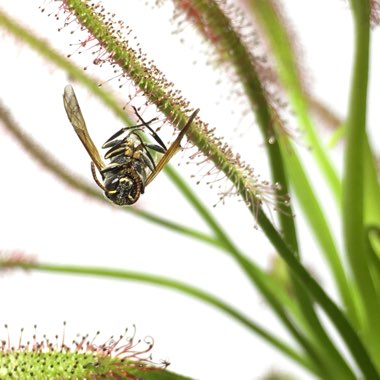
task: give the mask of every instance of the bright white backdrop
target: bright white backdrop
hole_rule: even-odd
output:
[[[1,126],[0,140],[1,195],[0,200],[0,249],[18,250],[37,255],[40,261],[115,267],[166,275],[198,286],[218,295],[282,336],[287,336],[259,295],[253,292],[235,264],[227,256],[212,248],[143,221],[114,207],[108,207],[73,191],[33,161]],[[139,337],[150,335],[155,338],[154,358],[170,360],[172,370],[199,379],[258,379],[272,369],[284,369],[305,379],[309,376],[235,322],[204,304],[169,290],[128,282],[32,273],[11,273],[0,277],[2,292],[0,324],[9,323],[14,337],[22,325],[32,332],[32,325],[38,323],[40,333],[54,335],[60,332],[62,320],[67,320],[69,333],[94,333],[100,329],[104,338],[121,333],[125,327],[135,323]],[[233,144],[264,178],[268,178],[260,136],[251,132],[252,121],[238,116],[240,107],[228,99],[227,87],[213,85],[218,79],[228,82],[223,73],[211,67],[202,70],[203,64],[210,56],[200,54],[207,49],[196,40],[190,28],[184,31],[185,44],[178,43],[179,37],[170,35],[174,28],[168,21],[170,6],[156,11],[135,0],[122,7],[122,2],[104,2],[107,9],[115,9],[118,17],[130,25],[146,53],[201,111],[200,116]],[[1,32],[0,97],[10,108],[20,125],[71,171],[91,181],[88,157],[67,121],[61,98],[63,88],[69,80],[64,73],[42,59],[18,41]],[[313,92],[342,116],[346,111],[352,56],[352,25],[348,6],[344,1],[286,0],[286,8],[300,39],[305,67]],[[269,267],[272,252],[261,232],[254,229],[254,222],[242,204],[232,199],[212,210],[237,244],[261,266]],[[163,174],[150,187],[137,206],[191,226],[207,229]],[[0,0],[0,7],[54,45],[57,50],[70,54],[67,41],[74,42],[79,38],[57,30],[63,23],[38,12],[38,2]],[[99,145],[121,127],[120,123],[101,103],[77,84],[76,91],[91,134]],[[210,208],[218,199],[216,192],[205,185],[205,179],[198,187],[191,176],[199,171],[195,164],[185,165],[186,153],[177,155],[173,160],[173,165],[181,164],[178,169]],[[304,260],[314,269],[326,289],[332,285],[313,239],[309,236],[303,243]],[[372,42],[375,51],[372,67],[380,67],[378,30]],[[368,116],[372,128],[380,120],[373,105]],[[297,219],[302,236],[310,234],[297,211]],[[333,207],[326,191],[321,185],[321,198],[327,207]],[[372,106],[379,97],[379,89],[371,87],[370,98]],[[91,59],[89,55],[76,56],[81,64],[88,65]],[[161,41],[170,39],[171,53],[161,47]],[[334,228],[339,231],[335,210],[331,212]],[[311,162],[310,171],[316,182],[320,179]],[[96,75],[105,79],[112,77],[98,69]],[[118,95],[124,100],[129,90],[127,86]],[[373,72],[372,83],[379,83],[379,73]],[[334,154],[338,169],[340,165],[339,148]],[[231,136],[231,130],[238,130],[237,136]],[[117,83],[110,81],[110,86],[117,89]],[[303,149],[307,161],[307,149]]]

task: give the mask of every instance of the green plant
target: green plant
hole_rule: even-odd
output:
[[[19,267],[32,270],[98,276],[138,281],[171,288],[199,299],[217,308],[244,325],[315,376],[328,379],[380,378],[380,333],[379,329],[380,305],[379,269],[380,189],[374,154],[366,131],[367,93],[369,65],[370,11],[376,20],[377,2],[351,0],[351,8],[355,29],[355,55],[349,105],[343,136],[345,140],[344,173],[339,177],[312,119],[313,98],[307,93],[301,76],[289,33],[279,8],[274,2],[258,0],[245,1],[247,14],[253,15],[267,41],[276,64],[276,70],[271,72],[251,50],[236,9],[228,3],[209,0],[173,1],[177,15],[186,15],[189,21],[206,40],[218,62],[231,72],[238,85],[239,96],[244,99],[262,134],[271,173],[273,186],[259,179],[248,165],[225,144],[198,117],[187,136],[205,160],[232,185],[235,193],[243,200],[252,217],[278,255],[276,263],[283,276],[263,270],[256,264],[253,256],[241,251],[217,219],[173,168],[167,166],[166,173],[209,228],[209,233],[158,216],[136,207],[126,211],[199,240],[225,252],[238,264],[243,274],[260,293],[292,338],[292,344],[271,333],[269,326],[262,327],[233,307],[203,290],[169,278],[127,271],[85,266],[49,264],[5,258],[2,262],[3,267]],[[61,20],[67,17],[64,29],[75,23],[88,32],[79,46],[84,55],[90,45],[95,53],[94,64],[100,67],[99,74],[109,62],[118,76],[132,82],[136,89],[144,94],[147,105],[154,104],[170,123],[180,129],[184,126],[193,106],[173,88],[173,84],[145,57],[138,46],[133,47],[133,41],[118,32],[129,31],[101,6],[78,0],[66,0],[58,14]],[[297,122],[334,200],[336,209],[341,212],[345,248],[341,250],[317,195],[318,185],[311,182],[298,148],[286,131],[281,104],[269,89],[273,86],[286,97],[295,114]],[[0,12],[0,26],[43,56],[52,64],[64,70],[98,97],[128,126],[131,122],[117,100],[108,92],[99,87],[96,80],[6,15]],[[293,212],[293,199],[297,199],[319,247],[328,265],[340,299],[336,303],[303,264]],[[2,107],[1,117],[8,129],[34,158],[68,184],[90,196],[105,202],[97,190],[71,175],[44,152],[27,135],[20,133],[15,123]],[[319,311],[326,315],[341,339],[344,348],[337,344]],[[164,248],[158,242],[156,255]]]

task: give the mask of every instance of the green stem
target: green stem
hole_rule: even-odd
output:
[[[380,304],[370,271],[370,255],[367,249],[364,222],[364,152],[366,140],[367,85],[368,87],[370,26],[369,20],[370,8],[369,0],[351,0],[352,6],[355,30],[355,52],[352,82],[347,123],[347,133],[345,157],[343,197],[343,227],[345,247],[349,262],[360,296],[364,308],[365,328],[363,336],[368,341],[368,346],[377,362],[378,368],[380,368]]]
[[[256,286],[282,322],[287,327],[291,333],[317,365],[320,371],[324,370],[321,365],[320,360],[314,349],[289,317],[283,306],[278,300],[278,296],[269,285],[270,282],[267,274],[263,275],[263,273],[253,262],[242,255],[226,234],[218,223],[196,196],[186,185],[183,180],[169,169],[168,173],[171,178],[181,190],[188,200],[198,212],[201,216],[202,215],[221,243],[235,259],[251,281]],[[325,375],[327,373],[321,372]]]
[[[313,297],[333,323],[343,339],[356,362],[366,379],[371,380],[380,380],[380,376],[377,371],[367,351],[359,337],[348,321],[343,313],[324,291],[321,287],[305,269],[297,259],[292,251],[288,247],[272,224],[261,209],[257,213],[258,222],[260,226],[264,231],[277,251],[285,261],[290,269]]]
[[[329,226],[324,215],[319,202],[305,171],[295,148],[286,139],[282,139],[281,144],[293,190],[308,221],[317,240],[321,247],[334,279],[349,316],[350,321],[356,326],[360,326],[359,316],[357,310],[353,301],[351,292],[340,256]]]
[[[374,248],[375,244],[380,245],[380,226],[372,225],[366,226],[366,242],[370,256],[371,266],[371,272],[373,272],[374,281],[376,288],[377,294],[380,295],[380,259],[376,252]]]
[[[341,185],[336,172],[331,163],[317,135],[309,113],[309,101],[306,96],[293,47],[294,42],[290,38],[284,17],[283,11],[273,0],[248,0],[250,6],[265,32],[264,36],[268,38],[277,63],[279,75],[289,95],[300,124],[304,129],[313,154],[327,179],[331,189],[339,206],[341,202]],[[285,161],[290,161],[287,172],[296,188],[296,194],[300,201],[308,194],[308,201],[314,201],[314,210],[320,218],[316,221],[312,212],[307,215],[314,232],[319,237],[327,259],[334,273],[342,296],[353,320],[357,320],[355,308],[349,295],[349,288],[343,270],[342,263],[336,250],[335,245],[316,199],[308,182],[302,166],[296,156],[296,152],[288,138],[283,135],[282,142]],[[303,179],[302,188],[297,188],[300,174]],[[320,226],[324,227],[323,235],[316,233],[321,230]],[[310,205],[303,202],[306,207]],[[303,185],[307,185],[306,190]]]
[[[371,146],[368,140],[368,136],[366,136],[364,147],[364,168],[365,166],[364,175],[365,175],[364,182],[364,223],[368,225],[369,224],[380,224],[380,185],[376,159],[375,155]],[[380,256],[380,251],[378,253]]]
[[[309,113],[309,101],[306,96],[293,47],[294,42],[290,38],[285,22],[283,10],[273,0],[247,0],[250,6],[265,32],[264,36],[268,38],[277,63],[279,75],[289,95],[300,124],[304,129],[309,143],[312,148],[312,152],[326,177],[337,202],[340,207],[341,199],[341,185],[336,172],[331,163],[317,135]],[[307,215],[314,232],[319,238],[327,259],[333,271],[344,301],[353,319],[357,320],[354,306],[349,295],[349,289],[343,270],[342,263],[336,250],[335,245],[321,211],[307,179],[302,166],[296,156],[295,150],[287,137],[283,135],[282,150],[286,162],[292,160],[288,165],[288,174],[296,188],[296,193],[302,204],[302,197],[308,195],[320,220],[315,220],[312,212]],[[297,188],[300,174],[303,179],[302,188]],[[317,233],[320,228],[320,221],[324,230],[322,235]],[[303,186],[307,185],[308,192]],[[303,202],[306,207],[310,205]]]

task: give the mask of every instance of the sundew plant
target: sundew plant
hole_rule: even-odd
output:
[[[0,352],[0,377],[86,379],[208,378],[213,379],[292,378],[276,364],[281,357],[286,372],[301,373],[302,378],[380,380],[380,193],[377,131],[371,115],[376,115],[377,67],[369,64],[379,51],[378,30],[380,4],[374,0],[329,1],[324,4],[326,16],[335,2],[348,23],[334,26],[332,37],[338,29],[342,45],[350,44],[352,55],[344,66],[345,84],[341,89],[333,80],[329,89],[343,99],[346,108],[337,116],[329,102],[313,94],[309,72],[303,56],[302,38],[291,25],[292,16],[279,0],[207,0],[126,2],[61,0],[15,6],[0,1],[0,36],[3,46],[0,94],[1,137],[9,140],[2,156],[2,184],[1,207],[10,211],[0,224],[4,240],[1,247],[3,307],[8,313],[19,306],[25,311],[6,321],[34,325],[38,309],[43,311],[42,320],[60,322],[68,317],[89,327],[98,322],[109,332],[121,320],[141,326],[156,321],[163,325],[159,338],[154,336],[157,347],[169,341],[161,357],[153,350],[153,339],[148,338],[143,349],[132,333],[97,344],[86,335],[72,344],[52,343],[46,338],[12,345],[5,334]],[[67,120],[62,101],[63,88],[69,83],[75,88],[87,127],[98,148],[120,129],[139,124],[134,108],[169,147],[199,108],[175,157],[145,190],[136,204],[122,208],[112,204],[91,179],[90,158]],[[340,45],[332,52],[318,51],[327,63],[340,59]],[[260,366],[262,350],[275,357],[265,369]],[[166,294],[173,292],[178,298],[165,302]],[[307,52],[322,48],[307,45]],[[42,281],[33,292],[33,281]],[[151,158],[159,163],[160,154]]]

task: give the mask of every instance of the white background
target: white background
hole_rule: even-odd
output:
[[[0,136],[1,195],[0,200],[0,250],[16,250],[35,255],[42,262],[104,266],[163,275],[193,284],[222,298],[285,339],[290,340],[260,296],[254,291],[231,258],[215,249],[141,220],[115,207],[92,200],[66,186],[30,158],[2,126]],[[164,289],[130,282],[39,273],[17,273],[2,274],[0,281],[2,290],[0,324],[9,323],[15,342],[22,325],[31,333],[33,324],[37,323],[39,331],[53,336],[61,331],[62,321],[68,321],[68,334],[102,332],[102,338],[122,333],[126,326],[137,325],[137,337],[154,336],[153,358],[170,360],[172,370],[199,379],[259,379],[270,370],[283,369],[304,379],[309,376],[243,327],[214,309],[186,296]],[[238,116],[246,107],[229,94],[231,86],[226,72],[204,64],[213,57],[205,44],[201,44],[189,25],[181,35],[186,41],[181,44],[177,35],[170,35],[176,28],[170,21],[170,6],[154,10],[135,0],[123,6],[105,1],[106,8],[116,12],[118,18],[131,26],[143,49],[193,104],[201,109],[200,117],[233,145],[264,179],[269,179],[260,134],[252,132],[252,119]],[[88,157],[69,124],[62,105],[62,90],[69,81],[66,74],[42,59],[21,42],[13,39],[0,30],[1,49],[0,96],[22,128],[71,171],[92,183]],[[341,116],[346,114],[352,57],[352,22],[347,3],[342,1],[286,0],[286,9],[301,43],[299,49],[308,82],[314,93]],[[197,182],[207,170],[193,163],[185,165],[189,157],[187,152],[176,155],[172,162],[183,176],[209,207],[239,247],[262,267],[269,268],[273,252],[242,203],[232,198],[212,209],[218,199],[217,190],[208,188],[205,177],[197,187]],[[80,39],[80,33],[57,32],[64,22],[46,14],[55,11],[57,7],[48,4],[44,15],[38,11],[39,2],[0,0],[0,6],[66,55],[76,49],[67,45]],[[160,174],[135,206],[207,232],[207,228],[165,176]],[[122,126],[110,111],[78,84],[74,85],[90,132],[98,146]],[[300,213],[296,211],[305,262],[315,272],[325,288],[331,290],[331,281],[317,247],[304,224]],[[299,145],[320,192],[320,196],[338,233],[337,213],[300,137]],[[112,73],[91,65],[92,55],[88,52],[72,58],[104,81],[112,77]],[[380,117],[374,105],[379,96],[379,87],[370,87],[370,112],[368,117],[373,136]],[[378,29],[373,38],[373,68],[380,67]],[[125,85],[117,94],[123,102],[132,89]],[[338,170],[342,162],[339,146],[333,153]],[[372,72],[372,83],[379,83],[379,73]],[[118,81],[109,81],[109,88],[117,91]],[[165,133],[170,137],[170,127],[166,127]],[[290,120],[290,127],[296,128],[294,121]]]

